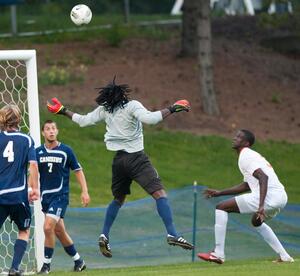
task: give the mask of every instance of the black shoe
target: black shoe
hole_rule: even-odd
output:
[[[74,269],[75,272],[80,272],[86,269],[86,265],[84,261],[82,260],[75,262]]]
[[[194,249],[194,245],[188,242],[181,236],[175,237],[171,235],[168,235],[167,238],[167,243],[170,245],[183,247],[181,248],[185,249],[190,250]]]
[[[106,238],[104,234],[101,234],[98,241],[99,245],[100,252],[106,257],[111,259],[112,255],[108,239]]]
[[[50,264],[48,264],[44,263],[41,269],[38,273],[39,274],[49,274],[50,272]]]
[[[22,270],[17,270],[13,268],[10,268],[9,273],[8,271],[8,276],[23,276],[24,274]]]

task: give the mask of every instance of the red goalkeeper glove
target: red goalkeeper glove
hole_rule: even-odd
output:
[[[171,113],[184,111],[188,112],[190,109],[190,103],[186,100],[179,100],[177,101],[172,105],[167,109],[169,109]]]
[[[47,102],[47,108],[51,113],[58,114],[64,114],[62,115],[66,114],[67,108],[65,107],[64,106],[58,99],[54,97],[54,98],[51,99],[52,103]],[[55,104],[52,104],[53,103]]]

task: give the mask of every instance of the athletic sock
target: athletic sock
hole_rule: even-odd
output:
[[[106,212],[102,234],[104,234],[106,238],[109,238],[109,235],[110,229],[118,213],[121,206],[119,202],[115,200],[113,200],[109,205]]]
[[[26,250],[27,245],[27,241],[19,239],[17,239],[14,245],[14,254],[12,264],[12,268],[15,268],[13,269],[18,270],[23,257]]]
[[[44,247],[44,262],[45,264],[49,264],[50,265],[54,251],[54,248]]]
[[[157,210],[159,215],[162,219],[166,228],[168,234],[173,236],[175,237],[179,236],[178,235],[174,226],[173,221],[171,209],[168,203],[168,199],[165,197],[161,197],[157,199],[156,200]]]
[[[279,254],[282,260],[286,260],[291,258],[290,256],[283,247],[279,240],[273,231],[266,223],[261,223],[263,224],[255,228],[256,230],[277,254]]]
[[[79,254],[75,248],[74,244],[72,244],[72,245],[64,247],[65,252],[70,256],[71,256],[75,263],[76,264],[82,261],[81,260],[81,259]]]
[[[216,209],[215,214],[215,246],[214,253],[215,251],[217,257],[224,258],[225,254],[224,255],[225,240],[226,236],[226,232],[228,217],[228,213],[222,210]]]

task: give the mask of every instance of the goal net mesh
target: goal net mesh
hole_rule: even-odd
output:
[[[22,132],[29,133],[29,121],[27,95],[27,73],[25,61],[15,60],[4,61],[6,60],[0,60],[0,108],[7,104],[17,104],[22,113],[22,121],[20,127]],[[0,250],[0,273],[3,274],[9,270],[12,260],[14,248],[14,243],[17,238],[18,232],[16,225],[10,222],[9,217],[3,225],[0,231],[0,241],[1,245]],[[36,267],[34,243],[33,235],[34,231],[34,215],[32,219],[30,239],[28,243],[27,250],[22,261],[20,268],[21,269],[28,273],[36,271]]]
[[[127,203],[120,210],[118,216],[111,229],[110,240],[113,258],[105,258],[99,252],[97,240],[103,225],[106,208],[68,208],[65,218],[65,223],[69,233],[74,241],[77,249],[89,268],[121,267],[128,266],[154,265],[192,262],[192,252],[168,245],[166,241],[166,234],[164,226],[156,210],[155,202],[151,197]],[[264,242],[251,225],[251,215],[229,214],[225,251],[227,260],[264,258],[272,260],[278,258],[273,250]],[[197,195],[196,248],[195,253],[212,251],[214,247],[215,206],[219,199],[207,200],[202,197],[203,186],[199,186]],[[288,205],[284,210],[268,223],[277,235],[288,252],[295,257],[300,254],[299,236],[300,216],[300,205]],[[169,200],[173,211],[174,221],[178,232],[184,236],[188,241],[192,241],[193,225],[193,186],[168,192]],[[72,270],[73,263],[63,250],[61,246],[57,244],[51,266],[52,270]],[[195,261],[199,261],[196,256]]]

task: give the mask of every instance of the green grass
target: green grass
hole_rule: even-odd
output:
[[[237,165],[237,155],[231,148],[231,141],[222,137],[212,136],[199,136],[187,133],[173,132],[162,129],[163,123],[156,127],[145,127],[145,150],[158,171],[167,190],[183,187],[192,184],[195,179],[200,184],[222,189],[240,183],[242,178]],[[103,137],[105,131],[104,124],[100,124],[91,127],[81,128],[76,124],[66,118],[43,113],[41,119],[50,118],[57,121],[60,131],[59,140],[72,146],[83,168],[87,178],[92,199],[91,206],[106,205],[111,199],[111,164],[114,153],[106,150]],[[300,203],[300,188],[299,184],[300,174],[299,166],[300,162],[300,144],[290,144],[286,142],[279,142],[269,141],[262,143],[258,143],[254,148],[267,158],[273,166],[281,181],[285,186],[289,196],[289,203]],[[71,206],[78,206],[80,187],[72,176],[71,181]],[[132,193],[127,200],[136,200],[146,196],[145,192],[134,182],[132,188]]]
[[[287,264],[275,264],[268,260],[259,259],[261,260],[235,261],[229,261],[222,265],[201,262],[182,264],[171,265],[153,266],[134,267],[124,268],[104,269],[90,270],[82,271],[81,276],[88,275],[107,275],[105,276],[114,275],[122,276],[141,275],[174,275],[179,276],[194,275],[217,276],[215,275],[226,276],[230,276],[234,275],[241,276],[290,276],[299,275],[300,267],[298,258],[295,263]],[[64,272],[61,271],[57,272],[51,272],[51,275],[73,275],[73,272]]]

